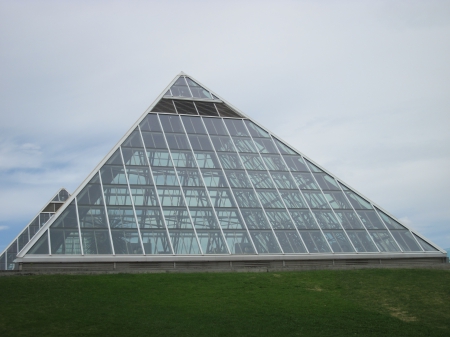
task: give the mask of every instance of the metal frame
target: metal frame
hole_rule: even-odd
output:
[[[47,229],[48,229],[59,216],[67,207],[73,199],[75,199],[77,195],[106,162],[111,156],[120,146],[123,142],[134,130],[157,103],[162,99],[164,95],[171,87],[180,76],[187,76],[201,86],[209,91],[213,95],[217,97],[244,117],[242,118],[230,117],[234,119],[241,119],[246,118],[250,120],[267,132],[268,132],[270,136],[281,140],[281,138],[272,133],[255,121],[254,121],[238,109],[202,84],[191,76],[185,74],[182,72],[175,77],[156,99],[144,112],[119,141],[87,177],[68,199],[66,202],[45,225],[38,231],[42,233]],[[25,246],[17,256],[18,257],[17,261],[22,260],[25,255],[41,235],[36,234]],[[341,180],[304,155],[289,144],[283,141],[286,145],[303,157],[307,159],[315,165],[316,165],[335,179],[336,181],[341,182]],[[442,255],[446,252],[435,244],[424,238],[419,234],[410,230],[409,227],[400,222],[407,230],[416,235],[432,246],[439,250]],[[379,206],[371,202],[371,204],[395,219],[396,218]],[[353,189],[351,190],[370,202],[370,199],[366,198],[360,193]],[[436,254],[436,252],[421,252],[421,254],[431,255],[432,254]],[[193,101],[199,100],[199,101],[203,99],[192,98]],[[97,258],[98,256],[89,255],[92,257]],[[171,154],[169,149],[169,154],[172,160]],[[28,255],[26,259],[27,261],[30,257]],[[253,241],[250,235],[250,238],[254,246]],[[212,99],[211,102],[218,101]],[[184,199],[184,193],[182,190],[183,197]],[[269,224],[273,230],[269,220]],[[228,118],[226,117],[219,117],[220,118]],[[201,116],[202,118],[208,116]],[[217,117],[211,116],[213,118],[217,118]],[[109,219],[108,221],[108,227],[109,225]],[[201,251],[201,247],[199,243],[200,249]],[[345,255],[349,257],[349,254]],[[178,175],[177,178],[179,182]],[[422,248],[420,244],[418,245]],[[195,225],[194,230],[195,232]]]

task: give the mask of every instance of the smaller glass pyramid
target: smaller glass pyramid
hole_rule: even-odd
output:
[[[22,231],[7,247],[0,255],[0,270],[12,270],[16,268],[14,261],[17,255],[23,248],[35,235],[55,213],[70,196],[68,192],[62,187],[58,192]]]

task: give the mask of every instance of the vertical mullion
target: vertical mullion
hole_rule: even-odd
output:
[[[166,231],[167,235],[167,238],[172,251],[172,255],[175,255],[174,248],[173,250],[172,242],[170,238],[170,234],[167,226],[165,217],[164,213],[158,192],[157,188],[152,169],[149,158],[148,159],[147,149],[145,145],[140,126],[139,124],[138,127],[141,139],[142,142],[146,153],[145,154],[149,168],[156,195],[161,214]]]
[[[298,189],[309,211],[316,223],[316,224],[320,231],[331,252],[334,253],[334,252],[325,235],[314,213],[310,207],[305,197],[304,196],[302,191],[298,185],[295,178],[294,177],[290,168],[287,164],[277,145],[275,144],[275,146],[283,161],[283,162],[288,170],[292,179],[293,179],[295,184],[297,185],[297,189]],[[316,248],[318,248],[314,240],[311,241],[313,241]],[[271,134],[271,138],[274,143],[276,142],[273,141],[273,137]],[[300,156],[302,159],[303,161],[303,157]]]
[[[345,192],[342,188],[342,187],[338,181],[332,177],[337,184],[344,195],[346,200],[347,200],[355,214],[356,214],[358,220],[362,225],[365,230],[369,236],[372,242],[375,246],[378,251],[379,253],[380,251],[380,250],[373,239],[372,235],[370,233],[360,218],[358,214],[350,201],[347,196]]]
[[[230,138],[231,138],[235,148],[236,152],[237,153],[245,172],[252,185],[252,188],[261,207],[266,218],[274,236],[275,236],[275,239],[279,246],[281,250],[282,254],[285,254],[283,249],[280,244],[275,232],[269,219],[258,195],[251,181],[251,179],[243,162],[232,137],[225,122],[223,122]]]
[[[306,165],[314,180],[319,188],[322,195],[329,206],[331,210],[341,227],[345,234],[345,235],[356,253],[358,253],[352,242],[348,236],[348,235],[343,226],[342,227],[342,223],[338,216],[336,214],[333,208],[325,196],[325,195],[321,187],[318,183],[312,171],[309,166],[307,161],[301,156]]]
[[[254,243],[252,238],[245,220],[235,197],[227,176],[221,162],[214,145],[212,141],[211,137],[205,123],[204,122],[202,117],[201,120],[206,131],[210,142],[211,142],[214,152],[223,174],[228,186],[227,186],[230,192],[235,204],[239,214],[240,215],[248,235],[250,241],[254,249],[255,254],[259,254]],[[222,122],[224,125],[223,119],[219,117],[212,117],[215,118],[219,118]],[[201,173],[203,177],[203,173],[201,172]]]
[[[279,197],[283,204],[288,215],[291,220],[293,225],[303,244],[305,248],[309,255],[309,251],[305,244],[291,215],[288,209],[286,204],[283,199],[279,190],[273,179],[269,170],[260,152],[257,147],[255,142],[245,122],[243,122],[244,125],[247,131],[250,136],[255,147],[258,151],[259,157],[263,163],[264,167],[265,167],[271,181],[277,192]],[[272,139],[272,144],[277,148],[276,144],[275,144]],[[249,177],[251,183],[253,186],[253,183]],[[306,201],[305,199],[305,203],[306,205]]]
[[[231,252],[226,241],[225,236],[218,217],[208,191],[201,171],[198,164],[193,148],[188,135],[184,126],[182,119],[181,118],[182,125],[185,132],[187,136],[188,142],[192,152],[195,161],[197,166],[197,169],[199,173],[203,183],[207,197],[214,212],[215,217],[223,238],[225,244],[227,248],[229,254],[231,254]],[[211,142],[211,146],[213,146],[212,142],[210,141]],[[219,160],[218,157],[217,160]],[[206,132],[206,127],[205,130]]]
[[[110,241],[112,249],[112,254],[115,255],[114,243],[113,242],[112,236],[109,219],[105,196],[103,184],[100,172],[100,170],[96,173],[99,175],[99,179],[102,193],[104,207],[105,209],[105,215],[107,222],[108,229],[110,238]]]
[[[131,192],[131,188],[129,182],[127,169],[125,165],[124,159],[122,151],[122,147],[120,145],[119,149],[122,161],[124,172],[126,178],[128,189],[129,194],[132,207],[138,232],[140,242],[142,251],[143,251],[143,255],[145,255],[145,250],[144,248],[138,220],[134,205],[133,196]]]
[[[81,228],[79,219],[79,215],[77,202],[77,198],[75,197],[74,199],[75,201],[76,215],[78,227],[79,235],[80,242],[81,254],[84,255],[83,243],[82,241],[81,232]],[[94,232],[94,236],[95,238],[95,234]]]
[[[163,132],[163,136],[167,145],[168,151],[174,170],[179,186],[185,206],[188,212],[189,217],[196,237],[201,254],[202,255],[204,255],[203,252],[196,230],[195,226],[192,219],[189,207],[186,202],[185,194],[181,185],[181,182],[178,175],[173,159],[169,145],[166,138],[165,132],[163,128],[162,124],[159,118],[159,113],[158,115],[158,119],[160,123],[160,126]],[[181,117],[177,117],[180,121],[181,124]],[[188,136],[185,133],[186,137]]]

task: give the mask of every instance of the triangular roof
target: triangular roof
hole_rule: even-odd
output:
[[[18,255],[17,261],[125,261],[167,260],[174,257],[196,259],[208,258],[220,259],[224,256],[255,259],[259,256],[327,257],[344,255],[348,257],[370,256],[375,257],[399,256],[406,257],[442,256],[443,250],[406,226],[393,216],[243,113],[191,76],[181,73],[174,78],[153,103],[76,190],[68,201]]]
[[[0,254],[0,270],[12,270],[16,267],[14,263],[17,254],[36,234],[61,206],[69,197],[70,195],[65,188],[61,188],[45,205],[38,213]]]

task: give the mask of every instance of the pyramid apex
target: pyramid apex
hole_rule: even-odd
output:
[[[182,71],[177,75],[188,75]]]

